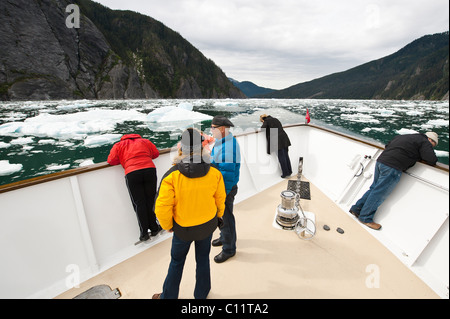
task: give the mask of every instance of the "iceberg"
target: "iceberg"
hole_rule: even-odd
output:
[[[436,156],[439,157],[447,157],[447,158],[449,157],[449,153],[448,151],[436,150],[435,149]]]
[[[352,122],[356,122],[367,123],[378,124],[381,122],[378,120],[373,118],[373,116],[366,114],[357,113],[355,114],[341,114],[341,118]]]
[[[97,109],[93,109],[88,111],[58,115],[42,113],[35,117],[29,118],[22,122],[12,122],[0,125],[0,135],[13,136],[23,135],[30,136],[49,137],[59,139],[82,139],[87,135],[107,131],[111,131],[115,129],[116,124],[128,121],[145,121],[145,114],[139,112],[135,110],[119,110]]]
[[[191,103],[181,103],[177,106],[164,106],[152,111],[148,114],[146,118],[148,126],[152,131],[172,131],[177,129],[181,130],[193,125],[196,123],[207,120],[211,120],[213,117],[199,112],[192,111],[193,108]]]
[[[449,121],[447,120],[441,119],[437,119],[435,120],[430,120],[425,124],[431,125],[429,126],[440,127],[444,127],[449,125]]]
[[[23,166],[22,164],[10,164],[9,160],[0,160],[0,176],[5,176],[13,174],[21,170],[22,170]]]
[[[84,141],[84,146],[90,148],[92,148],[110,144],[112,144],[119,140],[122,136],[122,134],[102,134],[104,135],[88,136]]]
[[[10,143],[14,145],[21,145],[30,144],[34,142],[34,139],[31,137],[20,137],[22,138],[18,138],[11,141]]]
[[[46,165],[46,170],[55,171],[60,170],[64,170],[69,168],[70,166],[70,164],[64,164],[60,165],[56,164]]]
[[[0,149],[5,148],[7,148],[11,146],[11,144],[10,143],[0,142]]]
[[[402,128],[401,129],[396,131],[397,133],[401,135],[410,134],[417,134],[418,132],[414,130],[410,129]]]
[[[83,160],[79,163],[79,167],[83,167],[91,165],[95,164],[94,163],[93,159],[85,159],[87,160]]]
[[[239,106],[239,102],[231,100],[226,100],[224,101],[218,101],[214,102],[213,106],[216,107],[234,107]]]

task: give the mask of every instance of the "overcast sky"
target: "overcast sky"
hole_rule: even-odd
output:
[[[152,17],[180,34],[222,69],[226,75],[240,81],[251,81],[260,86],[276,89],[281,89],[333,73],[342,71],[396,52],[407,44],[424,35],[449,31],[449,0],[245,0],[94,0],[112,9],[133,10]]]

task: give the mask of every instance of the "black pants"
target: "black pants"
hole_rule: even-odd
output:
[[[290,176],[292,173],[291,163],[290,160],[288,152],[288,148],[284,148],[279,150],[278,151],[278,158],[282,171],[282,177]]]
[[[157,181],[156,168],[149,168],[145,169],[134,171],[125,176],[126,183],[134,209],[136,213],[140,230],[140,237],[147,235],[149,229],[152,231],[158,231],[158,225],[156,221],[156,216],[154,212],[154,206],[156,193]]]
[[[236,184],[227,195],[225,202],[225,208],[223,218],[223,225],[220,232],[220,240],[223,244],[222,249],[225,254],[231,255],[236,253],[236,244],[237,238],[235,217],[233,213],[234,204],[234,200],[238,190],[238,188]]]

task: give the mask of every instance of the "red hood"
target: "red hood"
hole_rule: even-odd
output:
[[[122,141],[126,139],[133,139],[140,138],[142,137],[138,134],[125,134],[127,135],[123,135],[121,138],[121,142]]]

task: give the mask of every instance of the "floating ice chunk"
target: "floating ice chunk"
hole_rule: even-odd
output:
[[[448,151],[436,150],[435,149],[436,156],[439,157],[449,157],[449,153]]]
[[[216,107],[234,107],[239,106],[239,102],[230,100],[226,100],[224,101],[218,101],[214,102],[213,106]]]
[[[95,105],[95,103],[90,103],[89,101],[85,100],[83,101],[85,102],[81,101],[77,103],[70,102],[69,104],[62,104],[57,106],[56,109],[61,110],[70,110],[74,109],[91,107]]]
[[[0,142],[0,149],[4,148],[8,148],[12,145],[10,143]]]
[[[9,122],[11,123],[7,123],[0,125],[0,135],[2,135],[6,136],[14,134],[14,133],[18,133],[19,131],[23,126],[23,122]]]
[[[181,107],[171,106],[167,106],[161,107],[151,112],[147,115],[147,120],[149,128],[154,131],[171,131],[177,129],[182,129],[191,126],[196,123],[207,120],[211,120],[213,117],[199,112],[188,110],[192,104],[188,105],[186,103]]]
[[[117,123],[122,123],[126,121],[145,121],[145,114],[139,112],[135,110],[119,110],[95,109],[89,111],[58,115],[44,113],[32,118],[27,119],[23,122],[17,122],[7,123],[0,126],[0,135],[15,135],[19,134],[24,135],[43,136],[57,138],[82,138],[87,135],[95,133],[113,130]]]
[[[29,144],[34,142],[34,139],[31,137],[21,137],[23,138],[18,138],[11,141],[10,143],[14,145],[22,145]]]
[[[50,139],[41,139],[43,140],[39,140],[38,144],[44,145],[45,144],[55,144],[56,142],[56,140]]]
[[[79,167],[82,167],[92,165],[94,164],[94,161],[91,159],[85,159],[87,160],[83,160],[79,165]]]
[[[88,136],[84,141],[84,146],[87,147],[92,148],[110,144],[112,144],[119,140],[122,136],[122,134],[102,134],[104,135]]]
[[[191,103],[187,102],[183,102],[179,104],[178,107],[189,111],[193,111],[193,105]]]
[[[357,113],[355,114],[341,114],[341,118],[354,122],[371,123],[376,124],[380,123],[379,120],[375,119],[370,115],[366,114]]]
[[[424,115],[424,112],[415,110],[410,110],[412,111],[408,111],[407,110],[406,115],[411,116],[419,116]]]
[[[374,128],[367,127],[369,128],[365,128],[361,131],[364,132],[369,132],[373,130],[373,131],[382,132],[386,131],[386,129],[384,128],[380,128],[372,127]]]
[[[165,113],[172,112],[170,111],[176,110],[176,107],[174,106],[165,106],[154,110],[149,113],[146,118],[148,122],[159,122],[159,120],[163,117]]]
[[[5,176],[10,175],[19,171],[22,170],[23,166],[22,164],[11,164],[10,165],[9,160],[0,160],[0,176]]]
[[[395,112],[395,111],[391,109],[387,109],[383,108],[377,110],[380,116],[384,117],[388,117],[392,116]]]
[[[160,119],[158,122],[179,122],[188,121],[193,123],[201,121],[213,119],[211,118],[213,117],[199,112],[184,110],[186,109],[176,109],[164,114]]]
[[[60,170],[64,170],[69,168],[70,166],[70,164],[64,164],[60,165],[56,164],[51,164],[46,166],[46,170],[55,171]]]
[[[240,107],[239,102],[230,100],[222,100],[218,101],[215,101],[212,106],[215,108],[213,109],[226,111],[228,112],[235,111],[237,112],[240,111]]]
[[[429,120],[426,124],[436,127],[442,127],[449,126],[449,121],[447,120],[441,119],[437,119],[435,120]]]
[[[410,129],[402,128],[401,129],[396,131],[397,133],[401,135],[410,134],[417,134],[418,132],[414,130]]]

